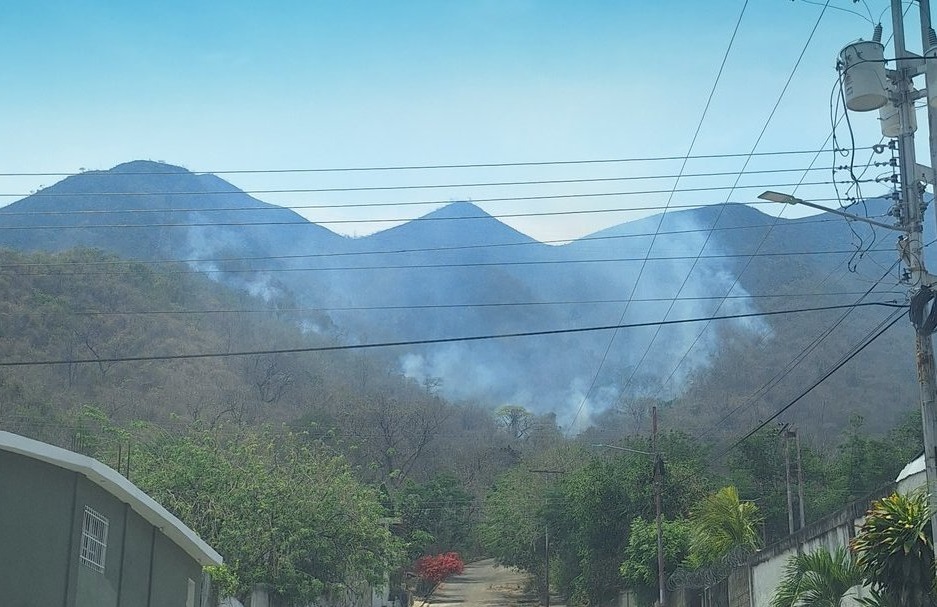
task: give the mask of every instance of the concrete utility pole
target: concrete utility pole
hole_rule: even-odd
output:
[[[801,446],[798,434],[796,428],[792,428],[791,433],[792,431],[795,441],[797,461],[798,481],[798,493],[799,515],[800,527],[802,530],[805,526],[804,484],[802,458],[801,455]]]
[[[784,442],[784,453],[786,480],[786,486],[787,508],[789,528],[789,534],[794,534],[794,520],[791,481],[790,458],[790,435],[786,425],[782,430],[782,438]]]
[[[804,482],[803,477],[803,469],[799,436],[795,427],[784,423],[779,432],[784,440],[784,447],[786,478],[787,500],[789,531],[791,535],[795,532],[793,501],[791,483],[790,441],[794,440],[796,452],[798,495],[799,525],[797,529],[805,528]]]
[[[595,444],[591,446],[617,450],[653,457],[653,482],[655,502],[656,518],[657,552],[659,597],[658,607],[665,607],[666,596],[665,591],[666,587],[663,545],[661,496],[664,471],[664,464],[662,455],[658,447],[658,437],[657,406],[652,406],[652,440],[650,452],[606,444]]]
[[[545,528],[545,584],[546,588],[545,599],[545,607],[550,607],[550,552],[549,527],[548,524]]]
[[[923,394],[924,382],[922,382],[922,417],[925,454],[926,477],[932,514],[932,528],[937,534],[937,410],[935,410],[934,395],[935,374],[932,338],[928,333],[926,339],[929,357],[923,360],[919,353],[919,375],[923,366],[929,375],[930,392],[928,397]],[[932,27],[930,4],[929,0],[919,0],[922,47],[925,52],[925,69],[937,70],[937,64],[928,65],[928,61],[933,63],[937,60],[931,57],[930,49],[937,48],[937,38]],[[937,105],[927,102],[927,113],[929,134],[930,170],[927,176],[937,195]],[[935,95],[936,91],[928,91],[928,99]],[[928,78],[928,83],[937,83],[937,79]],[[892,12],[896,10],[893,1]],[[900,2],[897,11],[901,12]],[[934,551],[937,553],[937,543]]]
[[[659,607],[665,607],[665,571],[663,549],[662,518],[661,507],[661,493],[663,477],[663,466],[662,459],[658,444],[658,429],[657,406],[652,407],[652,451],[654,455],[654,484],[656,519],[657,550],[659,593]]]
[[[934,298],[931,288],[935,278],[927,273],[924,262],[923,231],[923,188],[920,177],[921,171],[916,161],[912,115],[915,110],[912,92],[912,78],[921,72],[921,61],[906,49],[904,19],[901,0],[891,0],[896,66],[894,81],[896,92],[894,103],[898,111],[901,128],[898,138],[901,225],[909,230],[899,241],[899,251],[910,272],[913,286],[911,314],[915,329],[918,380],[920,385],[926,476],[932,512],[932,529],[937,527],[937,478],[937,410],[935,406],[937,387],[931,325],[927,308]],[[933,170],[935,150],[933,112],[929,110],[929,123],[932,167],[925,178],[934,183]],[[922,23],[926,7],[926,30],[923,49],[929,48],[929,4],[921,3]]]
[[[543,598],[545,607],[550,607],[550,541],[549,524],[545,525],[544,550],[544,574],[545,594]],[[530,469],[529,472],[541,474],[544,479],[549,478],[545,475],[556,474],[564,474],[565,470],[541,469]]]

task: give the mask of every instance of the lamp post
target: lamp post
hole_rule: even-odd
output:
[[[808,202],[790,195],[769,191],[759,195],[761,199],[784,204],[800,204],[887,229],[902,232],[898,240],[899,260],[904,262],[908,269],[912,287],[910,298],[910,314],[915,333],[915,346],[917,373],[920,390],[926,477],[931,511],[931,525],[937,528],[937,428],[937,372],[932,337],[934,330],[932,317],[937,316],[937,276],[928,273],[924,264],[922,193],[921,179],[912,174],[911,166],[920,171],[914,160],[913,131],[908,114],[914,107],[905,100],[898,104],[903,116],[901,122],[903,128],[898,147],[900,159],[901,185],[898,210],[902,222],[898,227]],[[907,58],[908,54],[904,46],[900,1],[891,0],[896,36],[896,53],[899,58]],[[899,69],[899,83],[907,99],[911,80]]]
[[[910,228],[877,221],[864,217],[845,212],[839,209],[831,208],[807,201],[787,194],[771,191],[767,191],[758,196],[758,198],[772,202],[783,204],[789,204],[794,205],[799,204],[841,216],[845,217],[849,219],[859,221],[883,228],[903,232],[911,232]]]
[[[605,444],[594,444],[593,447],[601,447],[654,457],[654,486],[656,521],[658,574],[659,607],[665,607],[665,588],[666,584],[664,563],[661,504],[661,489],[663,477],[663,461],[657,443],[657,406],[652,408],[652,452]]]

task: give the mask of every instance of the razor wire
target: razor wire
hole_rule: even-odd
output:
[[[749,558],[754,554],[754,550],[748,547],[737,546],[731,550],[719,560],[707,566],[696,569],[679,568],[667,578],[666,586],[669,591],[674,591],[681,588],[690,589],[699,589],[711,587],[728,578],[732,570],[748,562]]]

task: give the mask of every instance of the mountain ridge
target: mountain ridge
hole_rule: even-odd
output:
[[[184,258],[195,269],[282,308],[318,310],[314,325],[356,342],[401,341],[640,323],[803,306],[804,301],[850,302],[869,285],[882,274],[878,264],[893,252],[872,252],[860,261],[864,274],[837,271],[857,256],[850,225],[825,217],[789,221],[737,203],[676,211],[610,227],[563,245],[552,247],[514,229],[469,201],[443,206],[414,221],[356,239],[343,237],[308,221],[292,211],[257,200],[217,176],[191,173],[180,167],[139,161],[122,164],[118,173],[81,173],[42,191],[66,195],[44,198],[41,192],[0,210],[0,245],[23,250],[60,250],[88,245],[140,260]],[[717,414],[720,387],[711,385],[705,395],[693,391],[726,365],[746,364],[758,343],[769,343],[777,350],[760,353],[783,367],[785,352],[796,353],[834,317],[818,313],[805,331],[802,321],[782,318],[723,322],[702,332],[690,323],[606,332],[556,335],[524,340],[498,340],[396,349],[398,366],[412,380],[437,383],[445,396],[495,405],[510,403],[558,413],[563,424],[648,396],[678,401],[688,394]],[[843,326],[815,352],[816,365],[876,321],[870,311],[855,312],[856,326]],[[895,376],[886,386],[904,402],[912,402],[913,392],[902,384],[899,363],[911,354],[881,354],[899,348],[893,339],[877,350]],[[65,210],[83,204],[99,213],[53,215],[56,225],[37,228],[33,222],[53,199]],[[725,375],[724,384],[749,394],[770,378],[770,370],[754,369],[745,381]],[[765,410],[784,400],[784,389],[805,380],[794,375],[752,410]],[[133,220],[116,221],[121,210]],[[857,408],[874,414],[872,403]]]

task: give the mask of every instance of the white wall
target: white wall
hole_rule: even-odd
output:
[[[752,569],[752,607],[768,607],[776,589],[783,575],[783,569],[789,558],[800,551],[810,552],[824,546],[831,551],[841,546],[848,546],[849,540],[854,537],[864,520],[865,508],[854,504],[840,512],[815,523],[774,545],[767,547],[751,559]],[[897,490],[902,493],[906,493],[926,484],[925,476],[923,471],[912,470],[908,476],[897,480]],[[844,607],[856,607],[858,603],[848,597],[843,603]],[[858,587],[855,592],[855,596],[861,598],[864,590]]]

